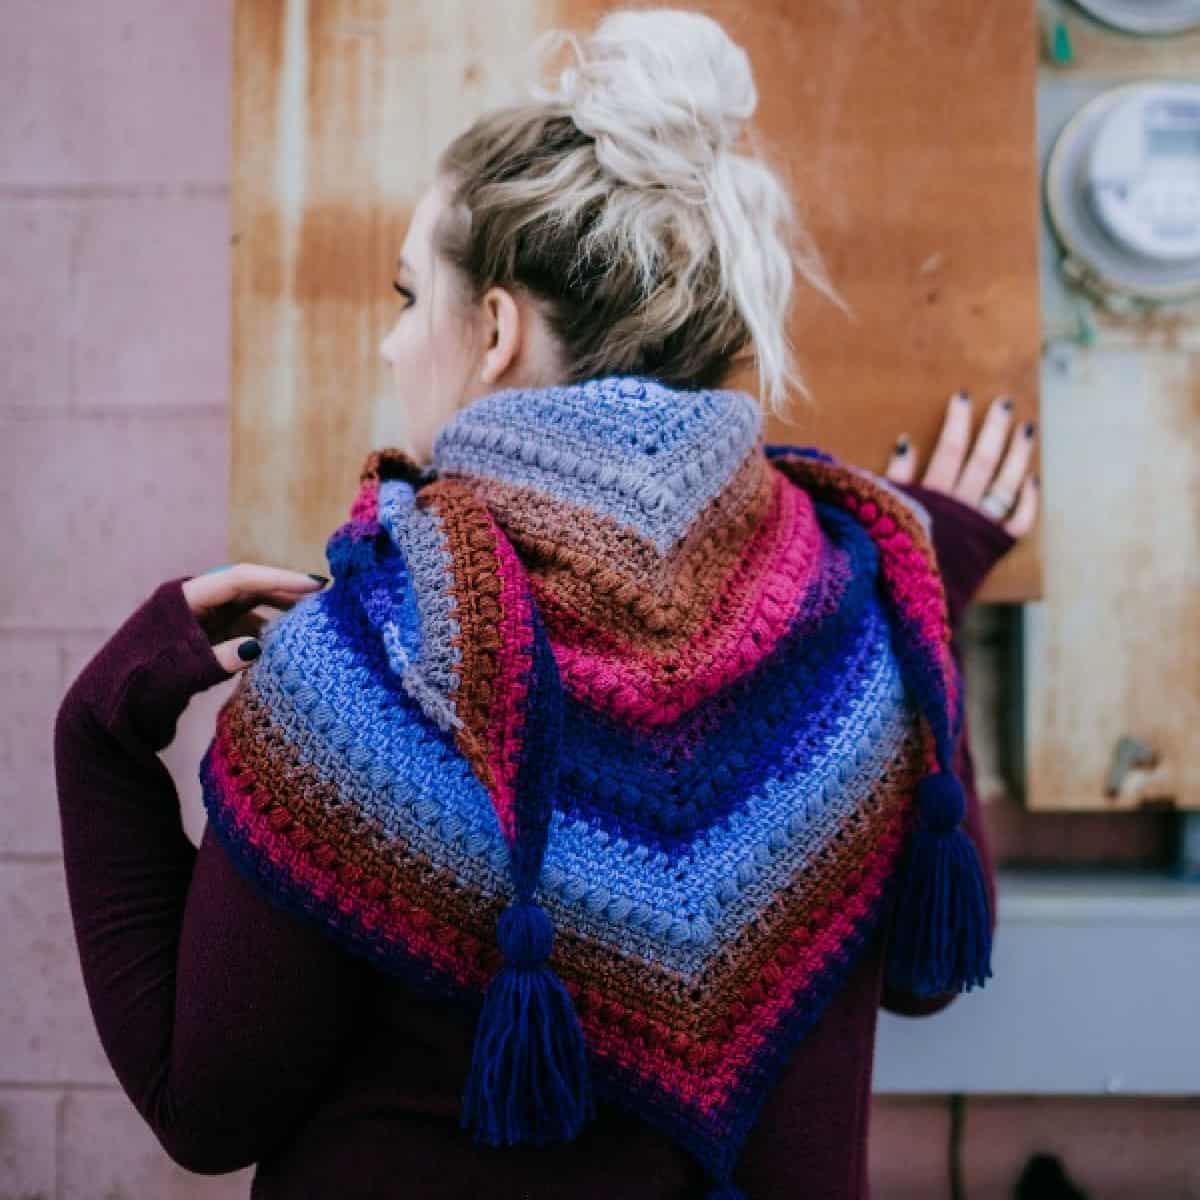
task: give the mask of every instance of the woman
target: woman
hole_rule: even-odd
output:
[[[857,499],[852,518],[808,480],[855,478],[818,452],[764,446],[757,403],[717,387],[743,348],[752,349],[770,406],[797,384],[784,335],[796,241],[784,191],[766,166],[733,145],[756,100],[746,58],[713,21],[693,13],[613,14],[578,53],[581,64],[530,105],[487,115],[452,143],[411,221],[396,286],[405,303],[381,349],[395,372],[410,435],[405,449],[370,456],[354,512],[328,543],[336,583],[257,563],[166,581],[76,678],[59,711],[54,738],[66,871],[84,978],[102,1041],[123,1087],[175,1162],[211,1175],[257,1163],[254,1197],[681,1197],[702,1195],[862,1197],[876,1011],[934,1013],[960,990],[905,989],[884,971],[899,926],[883,914],[841,944],[763,1083],[743,1088],[738,1127],[710,1154],[701,1116],[662,1117],[663,1094],[624,1105],[618,1056],[593,1061],[600,1104],[588,1111],[575,1036],[603,1029],[583,975],[564,970],[584,943],[585,922],[551,892],[578,830],[616,829],[625,847],[654,826],[636,857],[663,855],[725,805],[706,838],[738,828],[732,803],[747,762],[727,754],[670,813],[635,811],[646,782],[627,773],[617,718],[597,733],[578,697],[629,665],[614,647],[639,639],[678,675],[647,710],[635,688],[605,687],[608,715],[643,717],[640,747],[687,724],[690,748],[674,746],[668,776],[711,747],[691,718],[778,729],[794,679],[781,675],[760,720],[744,662],[727,655],[717,681],[711,644],[744,618],[745,585],[774,537],[775,586],[802,578],[821,583],[829,610],[806,610],[810,639],[787,634],[807,672],[819,640],[858,623],[875,631],[873,671],[916,695],[882,624],[884,585],[898,522],[919,543],[918,517],[930,518],[950,630],[992,565],[1033,523],[1032,427],[1005,448],[1011,409],[994,402],[973,442],[970,398],[956,394],[923,479],[902,437],[881,480],[861,472],[861,488],[892,513],[886,531]],[[533,637],[522,679],[530,697],[573,691],[576,706],[524,711],[512,808],[479,806],[479,862],[512,867],[512,881],[488,874],[487,912],[461,913],[457,940],[495,969],[498,953],[478,935],[515,894],[499,980],[465,1025],[445,996],[374,968],[379,939],[330,937],[340,912],[299,880],[311,838],[287,812],[289,734],[263,706],[270,685],[307,698],[336,771],[381,707],[362,713],[357,669],[304,631],[353,621],[389,690],[379,693],[410,744],[443,771],[425,797],[463,843],[459,791],[495,801],[504,764],[471,776],[464,767],[485,733],[428,649],[438,614],[424,586],[434,545],[476,568],[477,592],[458,593],[460,626],[440,650],[494,652],[505,631],[486,620],[512,598],[488,583],[481,556],[495,550],[495,575],[528,584]],[[184,836],[173,783],[158,757],[190,695],[245,671],[202,768],[210,819],[198,851]],[[518,993],[546,1019],[539,1080],[557,1089],[536,1117],[569,1133],[555,1142],[464,1135],[464,1097],[476,1135],[523,1125],[502,1058],[528,1067],[539,1051],[520,1014],[500,1009]],[[962,780],[968,833],[993,915],[994,888],[964,725],[935,778]],[[523,797],[551,776],[561,781],[530,875],[521,877]],[[234,774],[258,751],[276,773],[254,807],[236,808]],[[762,668],[772,612],[763,606],[740,648]],[[841,694],[807,694],[795,720],[832,720]],[[609,748],[608,765],[580,786],[590,739]],[[647,1015],[628,1012],[629,1047],[653,1044]],[[436,887],[428,855],[397,886]],[[290,827],[294,839],[266,869],[265,840]],[[808,282],[830,294],[811,250],[797,264]],[[300,646],[313,651],[307,675],[283,657]],[[851,748],[856,764],[878,750],[874,736]],[[550,908],[561,935],[548,971]],[[729,1042],[714,1057],[714,1074],[736,1059]],[[398,755],[367,770],[412,771]],[[542,754],[551,724],[564,753]],[[357,864],[342,862],[342,882],[361,880]],[[255,605],[282,610],[266,627]],[[333,795],[323,820],[350,806]],[[688,1066],[664,1056],[663,1076]]]

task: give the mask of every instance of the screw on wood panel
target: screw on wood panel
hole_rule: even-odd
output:
[[[1159,757],[1156,751],[1147,744],[1128,734],[1121,736],[1114,749],[1113,760],[1108,773],[1105,794],[1110,797],[1118,796],[1125,779],[1132,769],[1153,767],[1158,763]]]

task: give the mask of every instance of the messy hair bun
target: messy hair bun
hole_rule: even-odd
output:
[[[593,139],[596,160],[614,179],[635,187],[675,187],[685,194],[707,193],[709,177],[728,156],[758,103],[748,57],[709,16],[678,10],[617,11],[601,23],[583,50],[574,35],[553,30],[542,39],[545,49],[565,40],[575,51],[579,63],[562,70],[556,88],[534,87],[534,95],[573,120],[577,127]]]
[[[795,368],[786,325],[796,272],[841,307],[845,306],[827,279],[818,253],[797,221],[789,193],[760,153],[739,149],[758,101],[748,56],[714,19],[694,11],[654,9],[612,11],[582,44],[573,33],[551,31],[533,46],[538,59],[568,46],[575,57],[550,86],[534,84],[531,102],[487,112],[445,149],[438,166],[453,184],[452,205],[470,219],[446,222],[439,232],[439,249],[466,274],[478,294],[497,283],[522,285],[545,301],[549,324],[562,342],[568,383],[608,373],[642,373],[681,387],[721,384],[743,349],[753,350],[763,399],[778,413],[789,390],[810,394]]]

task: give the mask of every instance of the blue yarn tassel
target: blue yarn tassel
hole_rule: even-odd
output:
[[[472,1130],[476,1139],[495,1146],[522,1143],[541,1145],[573,1139],[585,1121],[596,1113],[585,1044],[569,992],[547,964],[553,939],[553,926],[546,912],[534,902],[517,901],[502,912],[497,924],[498,941],[507,960],[488,985],[476,1028],[471,1067],[464,1089],[461,1126]]]
[[[977,851],[968,834],[959,826],[965,812],[965,799],[961,783],[953,771],[944,770],[922,777],[917,788],[918,819],[912,835],[900,882],[895,921],[890,939],[888,969],[889,983],[913,994],[927,996],[972,989],[990,977],[991,923],[987,892]]]

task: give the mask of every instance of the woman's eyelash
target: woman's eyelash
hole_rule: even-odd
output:
[[[397,282],[393,282],[393,288],[405,298],[410,305],[414,299],[414,293],[409,289],[401,285]]]

